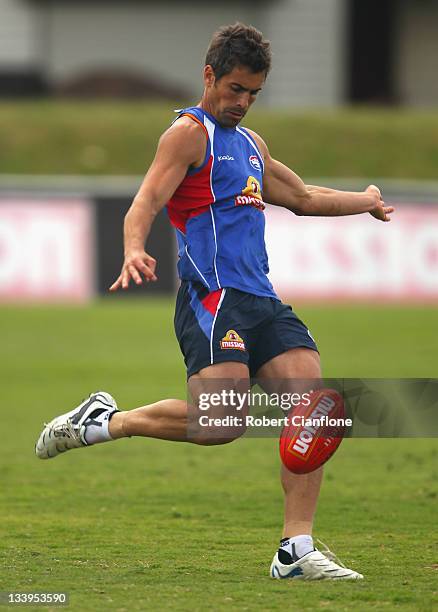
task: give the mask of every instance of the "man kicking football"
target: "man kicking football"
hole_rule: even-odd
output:
[[[217,379],[243,382],[248,389],[250,377],[266,380],[320,379],[321,375],[319,356],[316,345],[308,330],[288,305],[282,304],[268,279],[268,263],[264,239],[266,204],[281,206],[298,215],[333,216],[367,213],[386,223],[394,209],[383,203],[379,189],[371,185],[361,194],[305,185],[293,171],[271,157],[267,145],[257,133],[239,126],[262,88],[271,66],[270,45],[256,29],[238,23],[221,28],[214,36],[207,52],[204,70],[204,92],[198,105],[179,111],[177,118],[160,139],[155,158],[125,218],[124,233],[125,257],[121,273],[110,290],[126,289],[131,280],[137,284],[156,280],[156,260],[143,250],[154,219],[164,205],[177,235],[179,250],[178,270],[181,283],[176,302],[175,330],[186,363],[189,388],[196,399],[198,386]],[[73,410],[54,419],[43,429],[36,446],[36,456],[46,460],[70,449],[131,436],[143,436],[208,445],[228,442],[242,434],[238,431],[225,439],[213,431],[188,434],[188,402],[177,399],[166,399],[129,411],[119,411],[113,398],[106,392],[97,392]],[[312,538],[312,525],[321,484],[322,468],[306,475],[296,475],[282,467],[281,480],[285,496],[283,537],[271,565],[271,577],[310,580],[340,580],[361,579],[363,575],[335,563],[331,554],[315,550]]]

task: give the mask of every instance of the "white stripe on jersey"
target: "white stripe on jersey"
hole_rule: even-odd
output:
[[[212,164],[210,174],[210,185],[211,191],[213,198],[213,203],[217,200],[213,189],[213,183],[212,179],[213,175],[213,169],[215,160],[214,155],[214,138],[215,124],[209,119],[204,115],[204,124],[207,130],[209,137],[211,150]]]
[[[264,172],[264,162],[263,157],[260,152],[256,144],[252,138],[242,129],[236,126],[236,130],[245,137],[255,150],[258,155],[258,158],[259,156],[262,167],[262,172]]]
[[[208,132],[210,142],[212,163],[210,174],[210,184],[211,192],[213,196],[213,204],[216,200],[216,198],[213,187],[213,170],[215,161],[214,146],[214,139],[215,125],[208,117],[204,115],[204,124]],[[215,274],[217,283],[219,288],[221,288],[216,264],[216,260],[218,248],[217,240],[216,229],[213,210],[210,204],[210,209],[214,239],[215,244],[214,265]]]

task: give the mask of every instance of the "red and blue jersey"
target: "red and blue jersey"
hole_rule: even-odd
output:
[[[176,230],[179,252],[178,271],[180,279],[201,282],[210,292],[229,287],[260,296],[278,299],[267,276],[269,269],[264,237],[265,230],[264,203],[262,198],[263,182],[263,158],[252,136],[243,127],[223,128],[214,117],[199,107],[190,107],[179,112],[179,116],[189,116],[203,127],[207,142],[205,159],[200,167],[189,170],[167,205],[168,216]]]

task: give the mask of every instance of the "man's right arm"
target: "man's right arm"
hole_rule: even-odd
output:
[[[145,244],[155,217],[170,199],[184,178],[190,166],[197,166],[201,164],[205,156],[206,146],[206,138],[202,127],[190,119],[182,117],[161,136],[155,157],[129,210],[125,217],[124,228],[124,262],[120,275],[110,288],[112,292],[120,288],[127,289],[131,279],[138,285],[142,284],[144,276],[146,282],[158,280],[155,274],[156,260],[145,252]]]

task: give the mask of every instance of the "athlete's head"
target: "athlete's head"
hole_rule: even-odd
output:
[[[264,39],[262,33],[250,26],[238,23],[223,27],[214,34],[206,55],[204,73],[204,87],[203,106],[217,118],[220,123],[226,127],[234,127],[239,123],[255,100],[265,81],[271,66],[270,42]]]

